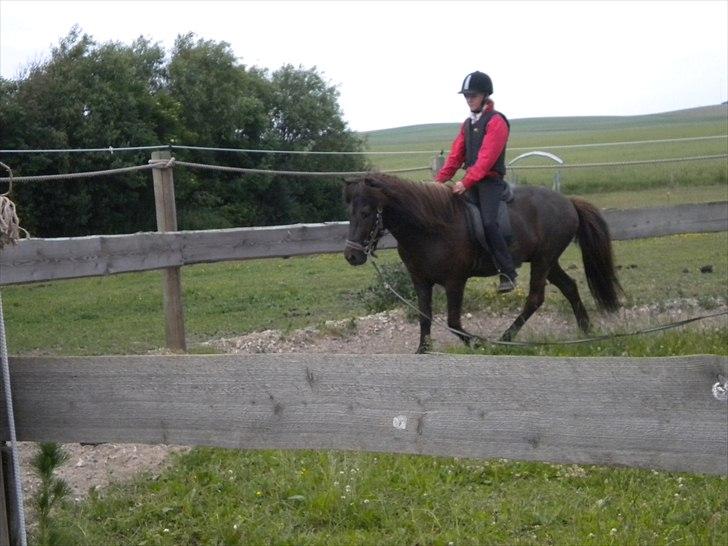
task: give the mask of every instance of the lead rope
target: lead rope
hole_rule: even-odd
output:
[[[20,465],[20,458],[18,452],[14,413],[12,398],[8,356],[2,300],[2,296],[0,292],[0,359],[2,366],[3,386],[9,435],[10,439],[13,474],[12,479],[15,491],[15,500],[17,507],[17,529],[20,546],[27,546],[27,540],[25,524],[25,517]],[[8,191],[0,196],[0,252],[6,244],[15,244],[19,238],[21,230],[27,237],[28,232],[20,227],[14,204],[8,197],[12,188],[12,170],[0,161],[0,165],[10,173],[9,187]]]
[[[640,330],[595,336],[573,340],[535,342],[523,341],[509,341],[489,339],[475,334],[471,334],[451,327],[444,321],[436,317],[430,317],[422,312],[411,302],[398,293],[386,280],[381,269],[373,257],[371,262],[377,272],[385,287],[389,290],[402,302],[414,310],[421,316],[444,327],[452,333],[461,335],[494,345],[523,346],[521,347],[534,346],[571,345],[637,335],[664,330],[684,325],[693,322],[719,316],[728,315],[728,311],[704,315]]]

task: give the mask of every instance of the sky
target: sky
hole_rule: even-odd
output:
[[[463,121],[468,112],[463,98],[457,93],[465,76],[476,69],[488,73],[493,79],[496,108],[511,118],[598,115],[641,115],[722,103],[728,99],[728,0],[702,1],[584,1],[580,2],[480,1],[265,1],[127,1],[0,0],[0,72],[4,78],[17,79],[28,63],[42,61],[75,24],[98,42],[116,41],[128,44],[141,35],[170,51],[176,36],[192,32],[202,39],[228,42],[241,63],[275,70],[286,64],[315,69],[340,92],[339,102],[345,122],[356,132],[412,125]]]

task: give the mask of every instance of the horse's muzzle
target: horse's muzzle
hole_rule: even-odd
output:
[[[355,266],[363,265],[367,260],[367,254],[361,251],[349,248],[344,250],[344,255],[347,261],[350,265]]]

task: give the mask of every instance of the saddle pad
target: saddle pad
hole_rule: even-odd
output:
[[[479,208],[472,202],[466,201],[466,205],[469,232],[472,239],[484,248],[489,249],[485,236]],[[509,246],[512,239],[512,231],[510,223],[507,205],[505,201],[501,201],[499,205],[498,214],[498,222],[500,231]]]

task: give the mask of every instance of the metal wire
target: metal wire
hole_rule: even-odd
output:
[[[372,264],[386,288],[401,301],[414,310],[422,317],[439,324],[456,335],[460,335],[494,345],[519,346],[527,347],[534,346],[572,345],[623,337],[627,337],[664,330],[677,327],[697,321],[724,315],[728,315],[728,311],[704,315],[640,330],[595,336],[573,340],[543,341],[512,341],[496,340],[465,332],[451,327],[444,321],[436,317],[428,316],[412,303],[396,291],[386,280],[381,269],[375,259],[370,259]]]
[[[74,153],[107,152],[111,153],[125,151],[164,149],[171,149],[230,152],[239,153],[323,155],[398,155],[421,154],[434,154],[439,153],[443,150],[378,151],[317,151],[295,150],[276,150],[225,148],[181,145],[170,144],[164,145],[129,147],[84,148],[70,149],[40,149],[36,150],[28,149],[15,150],[7,149],[0,150],[0,153],[15,154],[58,153]],[[533,147],[510,147],[507,149],[515,151],[539,149],[561,149],[599,147],[693,141],[720,139],[727,139],[728,135],[715,135],[711,136],[689,137],[636,141],[627,141],[596,143],[553,145],[544,145]]]
[[[6,149],[0,150],[0,153],[15,154],[55,153],[81,153],[104,152],[112,154],[116,152],[144,150],[165,149],[169,149],[170,145],[155,145],[153,146],[119,147],[109,146],[105,148],[84,148],[62,149],[24,149],[18,150]]]
[[[724,159],[728,158],[728,154],[718,154],[716,155],[695,156],[689,157],[643,160],[639,160],[616,162],[588,163],[574,164],[555,164],[532,166],[524,166],[512,167],[513,170],[534,169],[557,169],[582,168],[627,166],[634,165],[654,164],[705,160]]]
[[[281,150],[247,149],[225,148],[206,147],[178,145],[172,145],[170,149],[177,150],[219,151],[221,152],[248,153],[294,155],[391,155],[428,154],[439,153],[439,150],[435,151],[427,150],[401,151],[331,151]]]
[[[297,171],[275,170],[244,168],[220,166],[178,161],[174,164],[188,167],[229,172],[247,173],[250,174],[255,173],[276,175],[299,176],[334,177],[365,175],[371,171],[323,171],[319,172],[305,171]],[[430,170],[430,166],[413,168],[378,171],[384,173],[400,173]]]
[[[17,447],[17,442],[13,404],[12,399],[8,357],[2,301],[2,297],[0,292],[0,360],[2,365],[3,389],[5,401],[8,429],[10,438],[13,473],[12,479],[14,484],[15,501],[17,506],[17,524],[20,542],[21,546],[26,546],[27,542],[25,527],[25,516],[21,481],[20,460]]]

